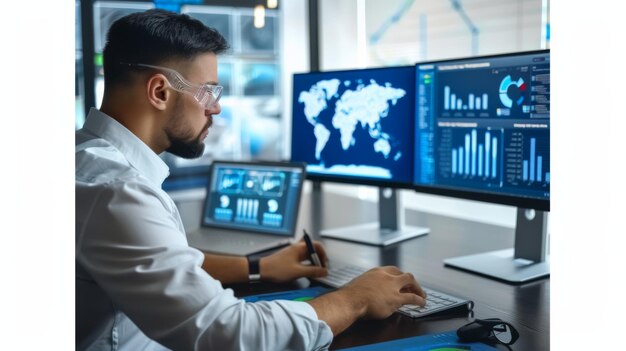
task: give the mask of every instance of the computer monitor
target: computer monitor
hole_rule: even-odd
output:
[[[550,191],[550,55],[549,50],[418,63],[416,67],[415,144],[414,182],[417,191],[518,206],[515,249],[444,260],[446,265],[474,272],[510,282],[519,283],[549,275],[549,263],[546,257],[546,230]]]
[[[381,188],[379,200],[379,222],[345,228],[321,231],[321,235],[336,238],[378,245],[386,245],[427,233],[425,228],[408,227],[404,224],[402,207],[398,203],[395,188],[412,188],[414,153],[414,126],[415,66],[403,66],[294,74],[293,79],[293,104],[291,146],[291,161],[307,162],[307,178],[316,181],[328,181],[377,186]]]

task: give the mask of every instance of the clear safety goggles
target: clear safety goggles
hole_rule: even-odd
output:
[[[181,74],[174,70],[166,67],[143,64],[125,64],[129,66],[142,67],[160,70],[165,75],[170,86],[175,90],[192,95],[204,109],[209,109],[215,106],[220,99],[223,87],[219,85],[205,84],[195,84],[190,82],[183,78]]]

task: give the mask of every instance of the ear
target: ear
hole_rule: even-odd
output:
[[[168,102],[173,98],[172,91],[168,88],[168,84],[165,77],[161,74],[153,74],[148,80],[146,84],[147,93],[148,99],[151,105],[157,109],[162,111],[166,109]]]

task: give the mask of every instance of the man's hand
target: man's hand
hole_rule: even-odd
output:
[[[301,240],[271,255],[261,258],[260,263],[260,269],[261,279],[274,282],[285,282],[294,280],[301,277],[322,277],[327,275],[327,268],[302,264],[302,261],[309,259],[309,255],[306,246],[305,242]],[[321,262],[327,266],[327,258],[324,247],[321,243],[314,241],[313,244]]]
[[[411,273],[407,273],[400,271],[396,266],[385,266],[371,269],[353,280],[342,288],[354,299],[359,302],[362,307],[362,317],[369,319],[381,319],[386,318],[403,305],[410,304],[424,306],[426,295],[419,284]]]
[[[405,273],[393,266],[373,268],[356,278],[339,290],[321,296],[308,302],[315,310],[319,319],[324,320],[331,328],[335,336],[347,328],[359,318],[374,319],[382,319],[389,316],[404,304],[424,305],[426,295],[411,273]]]

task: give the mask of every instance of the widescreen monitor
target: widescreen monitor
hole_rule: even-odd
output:
[[[415,144],[414,185],[418,191],[518,206],[516,223],[514,248],[446,259],[445,265],[512,283],[522,283],[549,275],[549,259],[547,255],[547,216],[550,200],[550,54],[548,50],[418,63],[416,67]]]
[[[415,66],[379,68],[295,74],[293,78],[293,95],[291,153],[291,161],[307,162],[307,179],[400,187],[410,187],[413,179],[413,137],[415,73]]]
[[[417,190],[452,196],[506,204],[545,211],[549,210],[550,180],[550,53],[546,50],[512,54],[420,63],[416,64],[415,147],[414,182]]]

